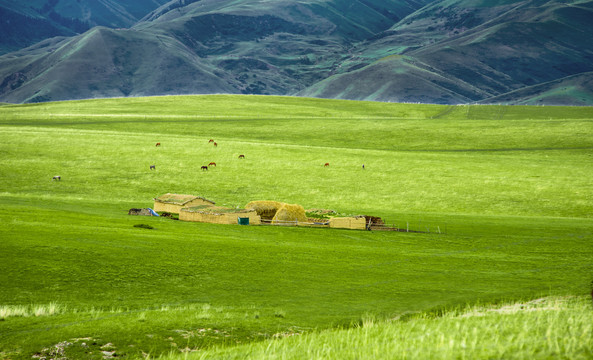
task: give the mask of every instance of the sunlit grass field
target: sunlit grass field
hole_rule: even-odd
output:
[[[569,107],[453,106],[378,103],[280,97],[219,95],[100,100],[0,106],[0,358],[28,358],[66,340],[72,343],[65,351],[73,358],[102,358],[102,351],[116,351],[118,357],[156,356],[253,343],[284,336],[340,328],[357,328],[365,318],[392,319],[404,314],[435,311],[470,304],[533,299],[539,296],[588,294],[593,276],[593,109]],[[329,208],[341,213],[381,216],[388,224],[424,233],[378,232],[324,229],[257,227],[188,223],[159,218],[127,216],[131,207],[152,207],[152,198],[168,192],[200,195],[225,206],[243,206],[251,200],[273,200],[300,204],[307,208]],[[207,172],[199,168],[216,161]],[[133,226],[147,223],[153,230]]]
[[[564,359],[590,359],[592,355],[593,308],[590,298],[541,298],[529,302],[490,306],[475,305],[467,308],[454,309],[440,316],[425,314],[414,316],[404,320],[396,319],[377,322],[371,317],[366,319],[357,327],[335,331],[326,331],[298,336],[287,334],[277,340],[249,344],[231,348],[209,350],[192,354],[189,359],[208,359],[212,358],[235,359],[375,359],[531,359],[545,358]],[[172,353],[162,359],[180,359],[186,357]]]

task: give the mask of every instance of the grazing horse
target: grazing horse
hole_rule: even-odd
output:
[[[324,166],[325,167],[329,167],[329,163],[325,163]]]
[[[212,143],[215,141],[212,139],[210,139],[208,143]]]
[[[156,143],[156,147],[158,147],[162,145],[160,144],[162,143],[158,142]]]
[[[242,159],[240,158],[245,158],[245,155],[239,155],[239,157],[237,158]]]
[[[217,147],[217,143],[215,142],[213,143],[214,147]]]
[[[201,170],[208,170],[208,166],[201,166]]]
[[[156,170],[156,169],[155,165],[150,165],[150,170]]]
[[[52,179],[52,181],[55,180],[61,181],[61,176],[57,175],[58,176],[54,176]]]
[[[215,166],[216,168],[216,163],[215,162],[211,162],[207,165],[210,166]]]

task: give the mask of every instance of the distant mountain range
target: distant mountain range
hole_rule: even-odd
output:
[[[129,0],[125,5],[113,0],[34,0],[25,5],[15,0],[0,0],[0,51],[0,101],[19,103],[102,97],[221,93],[266,94],[399,102],[593,105],[593,1],[565,0],[542,1],[482,0],[315,0],[304,2],[293,0]]]
[[[101,0],[0,0],[0,54],[5,53],[27,47],[47,38],[59,36],[72,36],[87,31],[92,27],[101,25],[116,28],[128,27],[132,26],[148,13],[167,2],[169,0],[129,0],[123,1]]]

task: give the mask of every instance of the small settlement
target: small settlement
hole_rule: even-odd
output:
[[[165,212],[179,215],[179,220],[188,221],[221,224],[261,225],[307,226],[314,227],[324,227],[365,230],[367,226],[366,216],[340,217],[314,213],[315,217],[307,217],[307,213],[301,205],[270,201],[253,201],[247,204],[244,209],[230,208],[216,206],[215,202],[198,196],[167,193],[154,199],[154,211],[161,213]]]

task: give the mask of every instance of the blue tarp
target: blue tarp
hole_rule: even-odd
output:
[[[158,218],[159,214],[154,211],[153,209],[149,208],[147,208],[151,214],[153,216],[157,216]]]

